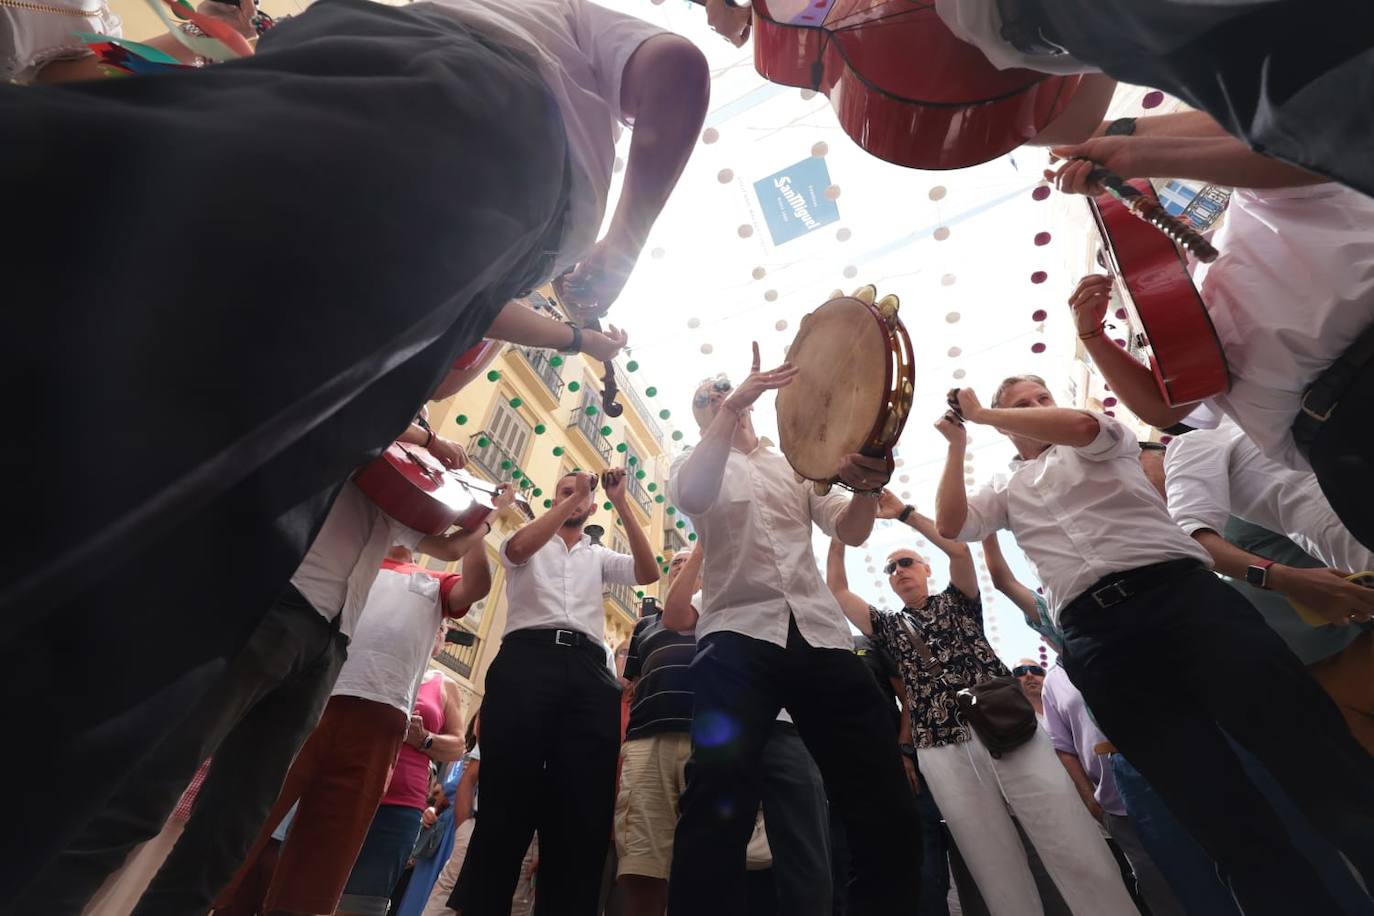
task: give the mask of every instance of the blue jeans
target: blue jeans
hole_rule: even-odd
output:
[[[419,834],[422,813],[420,809],[397,805],[380,805],[377,811],[347,883],[344,893],[352,895],[389,898],[405,867]]]

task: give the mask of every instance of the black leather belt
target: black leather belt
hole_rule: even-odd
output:
[[[580,631],[570,629],[552,628],[528,628],[514,631],[504,636],[502,642],[526,642],[561,647],[577,649],[594,653],[602,663],[606,663],[606,650],[601,642]]]
[[[1060,614],[1061,626],[1079,612],[1092,612],[1112,607],[1173,579],[1203,567],[1199,560],[1192,559],[1176,559],[1108,575],[1097,581],[1067,605]]]
[[[1306,457],[1311,446],[1351,385],[1365,368],[1374,362],[1374,325],[1370,325],[1306,390],[1291,430],[1295,442],[1300,452]]]

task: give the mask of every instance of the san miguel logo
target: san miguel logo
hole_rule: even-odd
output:
[[[774,244],[779,246],[839,220],[838,204],[824,195],[831,182],[824,157],[811,156],[794,165],[784,169],[754,183],[754,190]]]

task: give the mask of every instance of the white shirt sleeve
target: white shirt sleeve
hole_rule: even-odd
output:
[[[853,496],[849,494],[833,491],[823,496],[817,495],[812,484],[808,482],[797,486],[804,487],[811,517],[814,523],[828,536],[835,537],[836,525],[841,514],[847,509]]]
[[[508,546],[512,538],[515,537],[513,533],[502,541],[499,551],[499,557],[504,567],[511,568],[521,568],[529,562],[517,564],[513,562],[508,555]]]
[[[576,0],[575,5],[575,36],[578,44],[592,65],[596,79],[598,92],[622,122],[621,87],[624,71],[631,57],[643,42],[660,34],[669,34],[660,28],[637,18],[610,10],[586,0]]]
[[[1098,412],[1089,412],[1098,421],[1099,429],[1097,436],[1089,444],[1076,448],[1079,455],[1088,460],[1103,461],[1120,457],[1137,456],[1140,451],[1139,443],[1134,433],[1123,424]]]
[[[615,584],[632,585],[637,584],[634,568],[634,559],[632,555],[619,553],[598,545],[594,548],[598,553],[601,563],[601,572],[603,582]]]
[[[425,536],[424,534],[387,517],[390,526],[391,544],[402,546],[412,551],[416,549]]]
[[[1008,508],[1008,480],[1001,475],[967,498],[968,513],[964,524],[955,540],[967,542],[978,541],[1001,529],[1010,527]]]
[[[1176,438],[1170,443],[1164,455],[1168,511],[1176,523],[1189,535],[1203,529],[1210,529],[1219,533],[1224,530],[1231,511],[1228,458],[1227,450],[1216,446],[1215,440],[1204,440],[1198,432]]]

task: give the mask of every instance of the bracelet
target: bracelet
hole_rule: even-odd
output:
[[[494,529],[490,521],[484,521],[485,526],[486,524],[487,530],[483,537],[490,535]]]
[[[1078,337],[1083,342],[1102,335],[1105,331],[1105,322],[1103,322],[1092,332],[1085,334],[1079,334]]]
[[[431,444],[435,437],[433,430],[427,427],[425,427],[427,434],[427,438],[421,447],[428,448]]]
[[[915,505],[907,504],[897,518],[898,522],[906,524],[910,516],[915,510]]]
[[[568,325],[572,332],[572,337],[570,343],[558,352],[569,354],[576,354],[582,352],[582,339],[583,335],[582,328],[578,325],[570,322]]]

